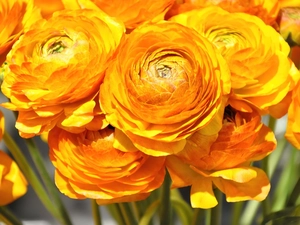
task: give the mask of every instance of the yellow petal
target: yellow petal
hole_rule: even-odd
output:
[[[270,185],[269,180],[267,176],[263,170],[256,168],[252,167],[251,170],[255,170],[257,174],[257,176],[249,181],[250,182],[240,183],[223,179],[216,179],[215,178],[214,183],[226,196],[226,200],[229,202],[233,202],[249,200],[255,200],[260,201],[264,200],[267,196],[270,190]]]
[[[208,209],[213,207],[217,205],[218,203],[216,198],[213,192],[212,185],[212,181],[209,179],[196,179],[192,185],[191,190],[191,204],[193,208],[199,208]]]
[[[0,206],[8,204],[20,197],[24,195],[27,191],[27,182],[16,163],[10,158],[7,154],[0,150],[0,197],[1,195],[0,202]]]

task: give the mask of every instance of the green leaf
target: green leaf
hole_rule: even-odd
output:
[[[183,225],[188,225],[192,224],[193,213],[192,209],[183,199],[176,197],[171,197],[171,202],[172,206],[174,209],[180,220]]]
[[[265,218],[262,223],[262,225],[300,225],[300,205],[298,205],[298,206],[286,208],[287,209],[282,210],[272,213],[265,217]]]
[[[148,225],[151,220],[153,217],[153,216],[158,209],[161,202],[159,198],[158,200],[154,201],[146,210],[144,214],[139,223],[139,225]]]

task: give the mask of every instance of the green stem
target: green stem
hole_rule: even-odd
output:
[[[125,223],[125,222],[123,218],[122,213],[118,204],[114,203],[115,204],[110,204],[106,206],[112,217],[114,218],[118,225],[124,225]]]
[[[130,207],[128,203],[120,203],[118,204],[122,213],[126,225],[137,225],[137,222]]]
[[[282,156],[285,151],[287,144],[287,143],[286,139],[282,138],[278,142],[276,150],[272,152],[272,154],[268,156],[268,164],[269,178],[271,181],[274,175],[278,175],[279,174],[275,173],[277,166]],[[258,209],[261,204],[255,201],[248,201],[245,205],[245,209],[244,209],[242,214],[240,217],[240,224],[249,225],[247,224],[252,224],[254,219],[257,214]],[[267,197],[270,198],[270,195]]]
[[[194,209],[193,217],[192,220],[192,224],[190,225],[200,225],[202,221],[204,218],[204,210],[199,208],[195,208],[197,209]]]
[[[273,118],[274,117],[269,116],[268,126],[275,134],[275,131],[276,127],[277,119]]]
[[[22,171],[27,180],[30,184],[37,195],[47,210],[57,219],[64,225],[69,225],[65,221],[61,216],[58,211],[54,206],[51,201],[48,195],[40,181],[37,177],[30,165],[22,153],[22,152],[18,146],[7,132],[4,132],[3,137],[3,139],[7,147],[10,151],[18,165]]]
[[[139,221],[142,215],[141,211],[140,210],[139,206],[138,206],[136,201],[130,203],[134,213],[136,220]]]
[[[59,214],[61,214],[61,218],[64,218],[65,222],[65,224],[70,225],[72,224],[68,213],[59,195],[61,194],[59,192],[48,172],[45,166],[45,164],[39,150],[36,145],[33,139],[25,139],[26,144],[28,148],[30,154],[37,169],[44,184],[48,191],[51,196],[55,206],[57,207]]]
[[[271,209],[271,207],[270,198],[266,198],[263,202],[262,200],[262,213],[264,217],[270,213]],[[270,174],[269,155],[262,160],[262,170],[266,173],[269,178],[270,176]],[[276,125],[277,120],[274,118],[270,116],[269,117],[268,127],[275,133]]]
[[[263,217],[264,217],[269,214],[271,208],[270,205],[270,198],[267,197],[264,201],[261,202],[262,210]],[[266,157],[262,160],[262,171],[263,169],[268,176],[269,176],[269,158],[268,156]]]
[[[253,224],[253,220],[255,219],[255,216],[259,213],[257,212],[260,205],[260,202],[254,201],[248,201],[246,205],[245,209],[240,217],[240,224],[246,225],[250,225]]]
[[[94,201],[92,198],[91,203],[92,213],[93,217],[94,225],[102,225],[101,220],[101,216],[99,207],[95,199]]]
[[[233,225],[237,225],[241,224],[239,222],[243,206],[244,206],[244,202],[238,202],[234,203],[232,218],[232,220],[231,224]]]
[[[161,198],[160,215],[160,225],[171,225],[171,216],[172,208],[171,210],[170,192],[171,180],[170,176],[167,171],[166,173],[164,182],[162,186]]]
[[[289,206],[293,206],[297,203],[296,202],[300,195],[300,178],[298,178],[298,180],[290,196],[288,202],[287,200],[287,204],[288,208]]]
[[[4,206],[0,206],[0,215],[2,216],[1,220],[2,219],[6,221],[2,221],[13,225],[22,225],[22,222],[17,218],[15,216],[8,208]]]
[[[212,210],[213,209],[209,209],[205,210],[205,225],[211,225]]]
[[[274,212],[284,208],[287,202],[288,197],[292,191],[292,187],[296,184],[297,180],[299,177],[298,173],[299,169],[297,165],[297,161],[298,159],[297,155],[299,150],[289,149],[290,151],[287,156],[285,160],[286,165],[284,166],[282,172],[276,175],[279,177],[273,194],[274,197],[272,203],[272,211]]]
[[[216,198],[218,202],[218,205],[211,209],[211,220],[210,225],[220,225],[222,220],[221,221],[222,213],[222,200],[223,196],[222,192],[217,189],[216,188],[214,192],[216,197]]]

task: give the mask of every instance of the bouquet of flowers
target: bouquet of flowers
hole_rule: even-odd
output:
[[[4,117],[1,112],[1,137],[8,151],[0,150],[0,220],[7,224],[17,225],[22,223],[9,208],[9,204],[26,193],[27,186],[31,185],[45,207],[60,224],[71,225],[72,221],[61,199],[61,193],[73,199],[90,199],[93,205],[94,224],[102,224],[99,206],[108,208],[116,223],[121,225],[172,224],[179,222],[186,225],[207,224],[215,225],[220,224],[244,225],[257,224],[300,224],[300,159],[299,155],[300,143],[300,2],[296,0],[153,0],[106,1],[102,0],[0,0],[0,38],[1,92],[6,99],[1,102],[1,108],[15,113],[16,119],[9,127],[15,127],[26,144],[34,162],[30,165],[22,150],[4,127]],[[53,181],[35,143],[35,138],[43,138],[49,149],[49,158],[55,169]],[[223,197],[234,206],[229,223],[222,219]],[[278,179],[273,182],[274,173],[284,156],[289,158]],[[190,188],[189,200],[184,200],[180,191],[184,188]],[[283,121],[281,132],[277,132],[276,121]]]

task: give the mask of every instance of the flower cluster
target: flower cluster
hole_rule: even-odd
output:
[[[286,137],[296,148],[300,149],[300,120],[296,115],[300,113],[299,83],[300,73],[290,56],[290,47],[285,39],[291,38],[299,44],[299,37],[287,23],[283,14],[288,6],[295,6],[287,1],[243,1],[143,0],[115,1],[93,0],[51,0],[52,7],[48,8],[42,0],[5,0],[0,3],[1,24],[0,47],[3,81],[1,90],[10,101],[0,104],[7,109],[18,112],[16,126],[21,137],[28,138],[41,135],[47,137],[50,158],[55,168],[55,182],[60,191],[71,198],[80,199],[88,198],[97,200],[97,204],[143,200],[162,185],[167,170],[170,175],[173,188],[191,186],[191,205],[196,208],[212,208],[218,204],[213,189],[217,188],[225,194],[227,201],[264,200],[270,191],[269,179],[263,170],[255,167],[252,163],[269,155],[276,147],[276,139],[272,130],[262,123],[262,116],[269,115],[278,119],[288,114]],[[0,166],[0,178],[4,175]]]

